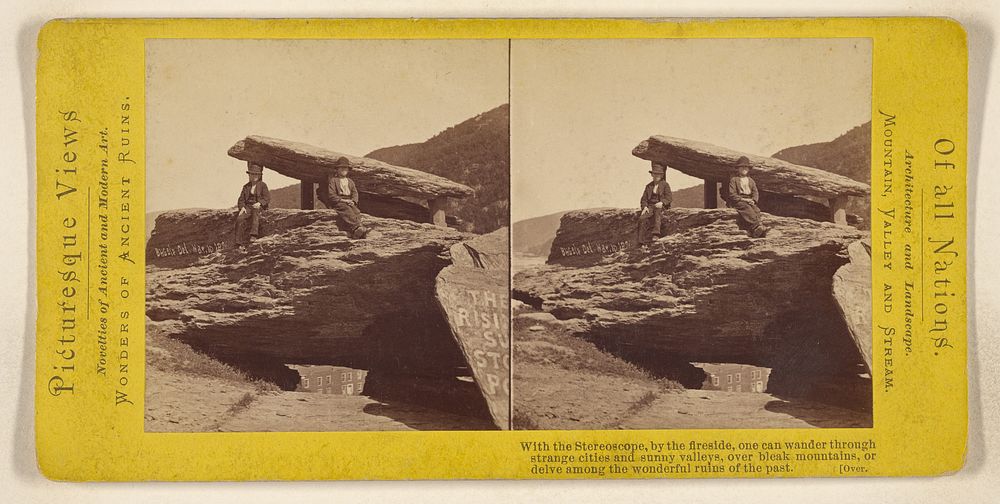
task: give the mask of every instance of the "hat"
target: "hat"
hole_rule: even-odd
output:
[[[650,172],[648,173],[653,174],[665,175],[666,167],[656,162],[652,162],[652,168]]]
[[[745,156],[741,156],[737,161],[735,165],[736,168],[744,167],[751,168],[752,166],[749,159]]]
[[[336,160],[334,165],[335,169],[343,168],[347,168],[347,169],[352,171],[353,167],[349,159],[345,156],[341,156]]]
[[[246,173],[251,174],[257,174],[262,175],[263,170],[262,166],[249,161],[248,162],[248,169]]]

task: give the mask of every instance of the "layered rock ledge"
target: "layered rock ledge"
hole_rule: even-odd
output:
[[[863,236],[861,231],[847,226],[764,214],[765,224],[772,229],[765,239],[750,239],[737,225],[735,211],[728,209],[694,210],[676,208],[665,213],[667,235],[646,248],[636,246],[636,211],[627,209],[605,209],[570,212],[563,217],[547,265],[520,273],[514,279],[514,298],[566,320],[575,333],[614,353],[648,361],[728,362],[752,364],[787,369],[809,369],[811,373],[854,373],[862,360],[833,298],[833,275],[848,262],[847,247]]]
[[[869,372],[872,370],[872,329],[873,325],[872,304],[872,264],[870,244],[866,239],[849,244],[848,251],[850,262],[838,269],[833,278],[833,292],[838,308],[863,359]]]
[[[436,298],[449,324],[453,337],[469,363],[477,386],[487,405],[491,417],[498,428],[507,429],[510,423],[510,332],[509,228],[501,229],[452,246],[450,252],[453,264],[443,269],[436,279]]]
[[[257,135],[251,135],[239,141],[228,150],[229,156],[246,161],[252,161],[290,177],[313,183],[325,183],[328,177],[333,175],[339,166],[350,166],[352,170],[351,176],[360,192],[396,197],[412,197],[420,199],[432,199],[441,197],[464,198],[475,194],[472,188],[445,178],[410,168],[392,165],[374,159],[350,155],[303,143]]]
[[[870,192],[870,185],[820,169],[797,165],[779,159],[748,154],[707,143],[666,136],[656,135],[642,142],[633,149],[633,155],[642,159],[663,163],[688,175],[717,182],[725,182],[733,175],[735,163],[742,156],[746,156],[752,165],[751,175],[763,190],[795,196],[809,196],[828,199],[844,196],[867,196]]]
[[[272,362],[290,364],[331,364],[415,374],[454,376],[467,366],[435,301],[435,279],[440,271],[451,263],[449,249],[464,239],[456,230],[408,221],[365,217],[373,232],[365,240],[352,240],[336,226],[336,211],[272,209],[265,214],[264,235],[242,251],[232,246],[233,210],[192,210],[167,212],[159,216],[147,246],[146,315],[168,336],[177,338],[197,349],[227,362]]]

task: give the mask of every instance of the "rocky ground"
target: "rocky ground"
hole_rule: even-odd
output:
[[[366,224],[373,230],[366,240],[353,240],[337,228],[336,212],[329,210],[301,211],[273,209],[266,216],[263,236],[243,251],[231,246],[232,212],[228,210],[196,210],[167,212],[159,216],[147,245],[146,303],[148,317],[162,324],[163,332],[217,359],[239,366],[249,361],[314,364],[336,363],[357,368],[386,367],[445,373],[465,362],[434,299],[435,279],[440,270],[451,263],[447,250],[465,237],[455,230],[407,221],[366,217]]]
[[[348,396],[282,391],[272,384],[249,378],[237,370],[192,350],[189,346],[164,336],[155,323],[147,323],[147,355],[145,409],[145,431],[150,432],[274,431],[279,432],[304,431],[475,430],[494,429],[489,419],[464,416],[398,401],[380,401],[364,396]]]
[[[768,428],[836,428],[867,427],[871,425],[871,414],[802,399],[782,398],[766,393],[741,393],[705,390],[685,390],[673,381],[655,378],[645,371],[573,336],[550,315],[526,309],[521,305],[514,320],[514,429],[623,429]]]
[[[764,214],[764,221],[771,231],[765,239],[753,239],[741,230],[732,209],[675,209],[665,212],[666,236],[643,248],[636,244],[634,209],[595,209],[569,212],[563,216],[546,265],[520,270],[513,278],[513,297],[566,323],[573,335],[594,343],[597,347],[663,376],[691,385],[681,362],[735,362],[774,368],[771,392],[799,397],[825,395],[830,384],[853,384],[866,366],[858,348],[870,346],[870,339],[860,329],[866,326],[861,315],[871,310],[870,294],[834,297],[833,277],[849,261],[848,247],[867,236],[861,230],[832,223]],[[849,328],[842,313],[859,314]],[[852,399],[870,405],[870,392]],[[870,276],[859,276],[856,283],[870,285]]]
[[[810,401],[794,399],[782,399],[767,393],[743,393],[707,390],[683,390],[664,395],[622,423],[620,429],[728,429],[801,428],[865,428],[871,426],[871,414]]]
[[[599,350],[593,344],[572,336],[566,328],[550,314],[538,312],[518,303],[513,322],[513,425],[515,429],[615,429],[666,391],[681,388],[677,383],[656,378],[639,368],[623,360]]]
[[[371,232],[365,240],[355,240],[339,229],[336,211],[269,209],[262,225],[264,235],[245,248],[233,246],[231,209],[169,211],[158,216],[147,244],[147,323],[155,335],[149,347],[148,421],[152,430],[361,430],[506,428],[509,424],[508,304],[508,235],[506,227],[487,235],[470,235],[432,224],[365,216]],[[294,390],[300,378],[286,363],[338,365],[370,370],[365,390],[371,399],[318,397],[280,392]],[[474,418],[479,412],[486,422]]]

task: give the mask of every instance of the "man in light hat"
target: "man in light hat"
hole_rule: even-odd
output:
[[[238,212],[236,220],[236,243],[241,246],[259,236],[261,213],[267,209],[270,202],[270,197],[268,187],[262,180],[263,167],[255,163],[248,161],[248,168],[247,172],[249,180],[242,188],[238,201]]]
[[[358,207],[359,195],[354,182],[347,176],[352,167],[348,159],[343,157],[338,160],[334,175],[328,178],[327,200],[323,202],[327,207],[337,211],[340,224],[343,229],[349,233],[352,238],[361,239],[367,237],[368,229],[361,223],[361,213]]]
[[[736,174],[730,178],[725,197],[729,206],[737,210],[742,226],[746,229],[749,236],[756,238],[764,237],[768,230],[761,222],[761,212],[757,205],[759,194],[756,184],[753,179],[748,176],[751,165],[750,161],[745,155],[737,160],[735,167]]]
[[[640,243],[646,243],[662,235],[662,216],[664,211],[670,208],[672,201],[671,188],[665,180],[666,167],[660,163],[652,162],[651,171],[652,181],[645,186],[640,202],[641,210],[639,218],[640,236]],[[648,224],[652,219],[652,226]],[[651,227],[651,231],[646,229]]]

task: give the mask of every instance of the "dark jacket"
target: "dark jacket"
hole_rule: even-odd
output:
[[[328,184],[329,206],[333,207],[337,204],[343,201],[348,200],[357,205],[359,200],[358,192],[355,184],[352,179],[347,178],[350,194],[340,194],[340,188],[338,183],[336,177],[329,177]]]
[[[658,202],[662,202],[665,209],[671,207],[672,199],[671,188],[667,182],[664,180],[659,182],[660,186],[658,191],[653,191],[657,182],[651,182],[645,186],[644,192],[640,201],[641,209],[644,209]]]
[[[242,209],[250,206],[254,203],[260,202],[262,210],[266,210],[270,202],[270,197],[267,185],[261,179],[258,183],[255,193],[251,193],[251,189],[252,183],[248,182],[243,186],[238,201],[238,209]]]
[[[760,198],[756,184],[753,179],[748,177],[750,192],[749,194],[740,194],[738,177],[731,177],[724,197],[725,201],[731,205],[736,203],[738,199],[751,199],[756,204]]]

